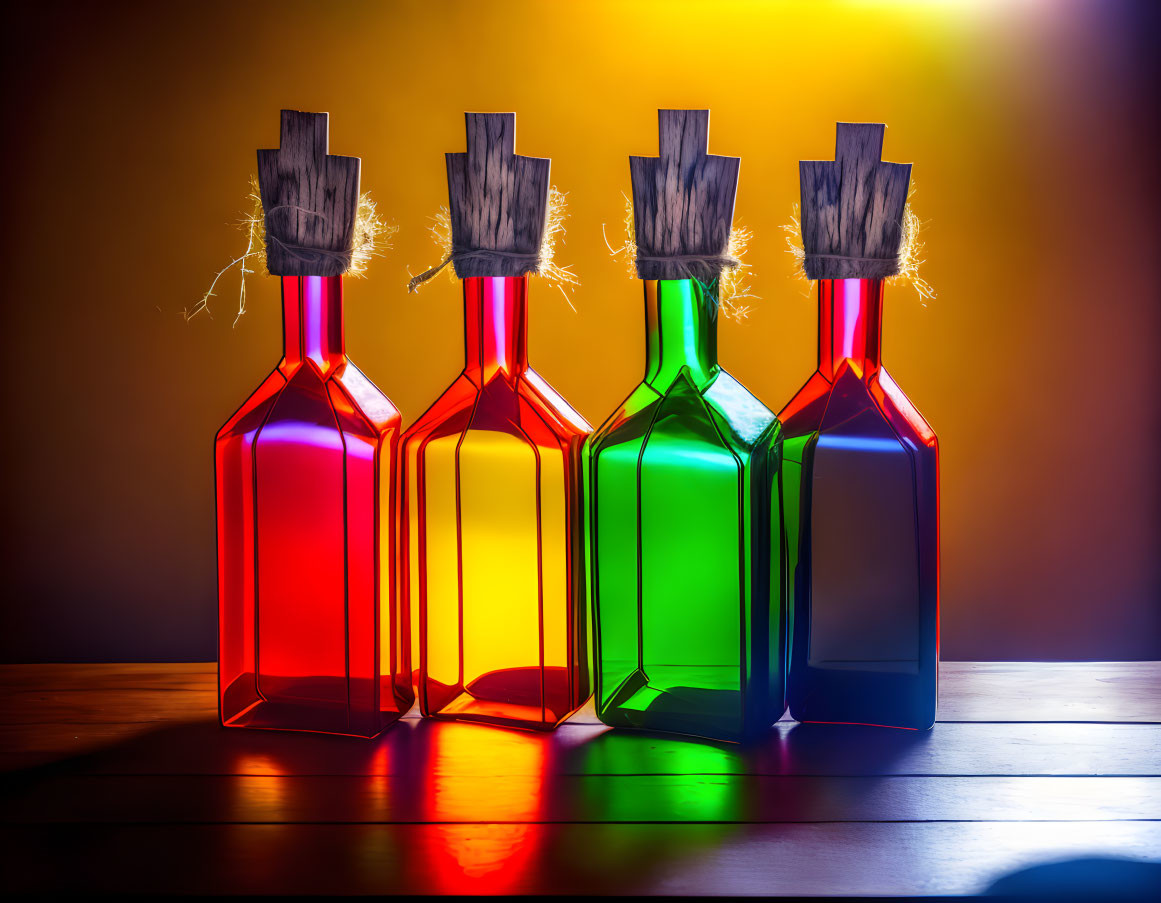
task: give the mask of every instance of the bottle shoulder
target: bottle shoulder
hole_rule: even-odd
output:
[[[702,394],[707,405],[720,419],[721,425],[731,433],[734,442],[751,449],[764,442],[774,442],[781,431],[781,426],[776,415],[742,384],[722,368],[714,380]]]
[[[571,436],[583,437],[592,431],[592,427],[585,418],[570,405],[559,392],[552,387],[545,379],[532,368],[527,368],[517,381],[517,390],[530,406],[539,412],[549,416],[554,423],[556,430],[562,437]]]
[[[761,447],[774,446],[779,442],[780,426],[775,415],[731,375],[722,369],[711,383],[699,388],[687,377],[679,376],[663,395],[646,383],[641,384],[594,436],[591,446],[596,450],[645,437],[672,435],[691,442],[702,442],[720,446],[743,458]]]
[[[274,397],[254,437],[255,444],[259,449],[297,445],[308,446],[323,452],[343,452],[344,443],[341,419],[334,402],[329,378],[311,366],[304,365],[285,372],[286,384]]]
[[[507,434],[523,442],[543,448],[578,445],[589,432],[588,423],[541,377],[533,371],[526,371],[513,378],[496,377],[480,385],[467,374],[462,374],[403,435],[406,443],[428,442],[451,435],[484,432]]]
[[[886,370],[880,367],[870,382],[871,393],[885,417],[901,438],[909,440],[915,444],[937,449],[938,441],[934,430]]]
[[[402,437],[405,442],[419,442],[432,439],[442,435],[461,431],[479,397],[479,387],[462,372],[411,425],[405,430]]]
[[[338,410],[346,416],[361,420],[376,432],[381,433],[400,427],[401,416],[398,410],[388,397],[364,375],[358,367],[348,360],[341,365],[330,375],[329,380],[342,394],[339,398],[332,392],[332,400]]]
[[[818,429],[834,384],[816,370],[778,414],[786,439],[796,438],[813,433]]]
[[[785,437],[789,440],[807,437],[822,430],[835,429],[837,424],[850,423],[856,416],[877,418],[883,422],[903,441],[915,447],[938,447],[934,431],[903,392],[885,368],[880,367],[867,376],[844,364],[832,382],[816,371],[780,413]]]
[[[287,384],[287,380],[281,368],[277,368],[267,376],[218,431],[216,435],[216,441],[221,442],[253,432],[261,425],[278,396]]]

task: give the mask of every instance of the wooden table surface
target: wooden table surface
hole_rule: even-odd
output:
[[[407,717],[375,741],[302,734],[222,730],[217,724],[213,664],[0,665],[0,892],[99,891],[118,893],[415,893],[419,892],[737,894],[972,894],[1018,868],[1077,857],[1112,856],[1161,861],[1161,663],[944,663],[941,672],[940,721],[930,733],[780,722],[765,742],[750,748],[652,734],[608,730],[585,710],[551,735]]]

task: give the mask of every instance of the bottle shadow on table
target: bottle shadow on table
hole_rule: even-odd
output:
[[[1161,863],[1115,857],[1085,857],[1038,864],[1014,871],[995,880],[983,893],[990,899],[1013,900],[1071,900],[1152,901],[1161,899]]]
[[[5,882],[14,889],[173,892],[464,892],[509,893],[551,891],[606,893],[663,886],[722,848],[760,831],[764,839],[826,816],[834,798],[823,782],[798,776],[888,771],[927,737],[913,732],[780,723],[758,742],[742,745],[587,725],[545,733],[465,723],[406,719],[372,741],[318,734],[224,729],[211,720],[165,725],[97,749],[9,773],[0,779],[0,818],[5,836]]]

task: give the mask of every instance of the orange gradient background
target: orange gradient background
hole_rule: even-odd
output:
[[[461,295],[445,278],[410,296],[404,283],[438,256],[425,228],[447,196],[443,152],[464,150],[463,110],[518,112],[517,152],[552,158],[552,182],[569,195],[568,235],[556,258],[580,276],[571,311],[555,287],[533,281],[530,348],[534,366],[596,425],[640,379],[643,357],[642,288],[607,251],[600,226],[618,243],[630,154],[656,154],[657,107],[711,108],[711,152],[742,157],[736,220],[751,229],[753,311],[747,323],[721,325],[721,362],[770,406],[779,410],[815,367],[816,300],[794,273],[782,230],[798,197],[797,160],[832,157],[835,120],[887,122],[886,160],[914,163],[915,209],[926,224],[924,274],[940,294],[925,307],[905,285],[887,290],[884,353],[891,372],[938,432],[942,446],[943,652],[947,659],[1161,659],[1158,383],[1154,361],[1161,324],[1157,282],[1156,99],[1145,89],[1156,22],[1145,3],[1013,0],[1009,2],[436,2],[39,4],[8,19],[3,37],[5,297],[0,309],[4,353],[4,661],[212,659],[216,619],[211,441],[216,430],[276,363],[281,335],[277,279],[252,278],[247,315],[232,329],[237,276],[225,276],[210,317],[182,320],[217,270],[245,245],[236,229],[258,148],[277,146],[279,108],[331,112],[331,152],[362,157],[364,186],[401,231],[364,280],[347,280],[347,335],[350,357],[414,420],[462,367]]]

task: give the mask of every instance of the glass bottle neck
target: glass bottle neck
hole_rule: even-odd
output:
[[[645,382],[661,393],[665,392],[683,368],[687,368],[692,382],[700,389],[718,374],[717,347],[717,298],[701,283],[692,279],[674,280],[648,280],[644,282],[646,318],[646,365]]]
[[[881,367],[881,331],[883,288],[883,279],[835,279],[819,281],[819,338],[818,371],[833,382],[844,362],[849,361],[857,370],[860,377],[867,378]]]
[[[345,359],[342,295],[342,276],[325,277],[317,276],[283,276],[282,281],[284,336],[284,362],[289,368],[310,361],[324,374]]]
[[[528,368],[527,341],[527,276],[516,277],[471,277],[464,279],[465,371],[469,376],[478,376],[484,383],[498,375],[511,379]]]

